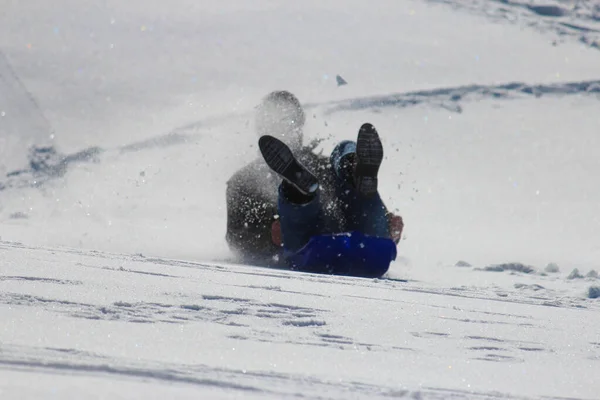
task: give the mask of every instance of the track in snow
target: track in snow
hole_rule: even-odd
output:
[[[219,389],[223,393],[280,398],[323,395],[333,399],[355,396],[373,398],[456,398],[495,399],[513,395],[518,386],[492,386],[482,390],[473,372],[497,373],[498,383],[507,375],[502,365],[520,365],[514,372],[534,368],[541,359],[554,364],[566,382],[587,380],[583,365],[600,361],[600,349],[592,328],[597,322],[600,305],[592,300],[564,297],[547,308],[548,298],[557,294],[521,285],[516,290],[469,287],[443,287],[424,282],[334,277],[222,264],[211,264],[68,249],[34,248],[16,243],[0,242],[4,268],[0,280],[0,314],[5,318],[20,314],[2,334],[0,368],[31,373],[73,374],[104,379],[149,380],[153,384],[189,385],[194,390]],[[440,385],[419,387],[414,384],[432,374],[450,378],[455,368],[461,379],[439,379]],[[418,377],[406,375],[415,362],[427,362],[431,370]],[[43,332],[26,328],[32,319],[52,321]],[[343,368],[341,381],[326,378],[332,368]],[[538,386],[533,392],[549,395],[564,390]],[[293,358],[303,365],[287,364],[288,355],[303,352],[307,358]],[[566,335],[578,335],[580,340],[570,343],[559,340]],[[512,280],[530,282],[528,274],[515,274]],[[460,371],[464,362],[477,364],[479,368]],[[364,311],[358,314],[346,312],[359,304]],[[531,399],[543,396],[520,394],[518,398]],[[571,322],[565,325],[555,323],[561,317]],[[570,366],[559,367],[566,356]],[[543,283],[544,277],[536,275],[535,282]],[[258,358],[247,358],[252,354],[263,354]],[[546,332],[542,341],[537,333]],[[159,347],[151,354],[146,349]],[[471,270],[469,274],[487,274]]]

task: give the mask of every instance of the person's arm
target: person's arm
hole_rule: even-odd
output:
[[[404,226],[403,218],[399,215],[389,212],[387,214],[388,224],[390,235],[397,245],[401,239]]]
[[[389,233],[392,240],[397,244],[398,244],[401,239],[404,226],[403,218],[399,215],[392,212],[384,204],[386,219],[387,217]]]

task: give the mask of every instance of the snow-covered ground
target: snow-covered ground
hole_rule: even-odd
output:
[[[598,181],[600,138],[600,9],[594,1],[531,2],[491,1],[308,1],[292,3],[266,1],[59,1],[46,5],[9,1],[0,12],[0,373],[0,398],[283,398],[287,397],[330,398],[598,398],[600,391],[600,279],[600,187]],[[225,242],[224,182],[238,168],[257,156],[251,113],[262,96],[277,88],[295,92],[308,109],[307,137],[325,139],[320,148],[329,152],[337,140],[353,138],[361,122],[370,121],[381,131],[387,153],[381,172],[382,194],[388,206],[404,216],[406,227],[398,258],[385,279],[373,280],[313,275],[234,264]],[[51,146],[59,153],[37,152],[53,165],[36,172],[28,169],[28,147]],[[338,73],[349,83],[337,86]]]

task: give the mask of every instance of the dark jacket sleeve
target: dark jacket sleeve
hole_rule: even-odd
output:
[[[226,194],[227,206],[227,227],[226,240],[231,250],[239,257],[248,261],[263,261],[272,257],[277,253],[278,248],[271,240],[271,227],[276,211],[271,203],[257,194],[255,188],[249,187],[247,183],[238,176],[234,176],[227,184]]]

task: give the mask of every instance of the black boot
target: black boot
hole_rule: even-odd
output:
[[[367,196],[371,196],[377,193],[378,187],[378,171],[383,159],[383,147],[377,131],[374,126],[369,123],[365,123],[361,127],[358,134],[356,152],[356,162],[354,170],[354,181],[356,189],[361,193]]]
[[[263,157],[268,166],[276,173],[284,179],[284,189],[294,198],[294,190],[305,198],[301,200],[309,200],[316,194],[319,187],[319,183],[316,177],[301,164],[297,161],[292,152],[286,144],[279,140],[271,136],[266,135],[259,138],[259,147]],[[306,201],[293,201],[298,199],[289,199],[294,202],[298,203]]]

